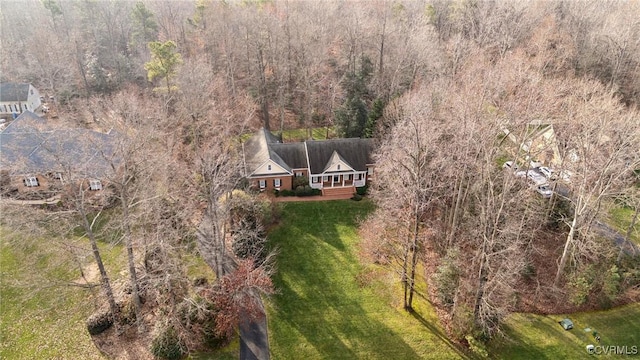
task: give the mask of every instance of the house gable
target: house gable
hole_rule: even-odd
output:
[[[323,173],[339,172],[344,171],[354,171],[353,167],[349,165],[346,161],[338,152],[334,150],[332,154],[323,171]]]
[[[285,174],[292,175],[292,173],[276,162],[270,159],[269,159],[259,166],[249,175],[250,177],[269,176],[274,175]]]

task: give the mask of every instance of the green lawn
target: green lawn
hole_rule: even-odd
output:
[[[612,209],[609,212],[609,219],[608,223],[621,233],[622,235],[626,235],[629,225],[630,225],[634,215],[634,210],[627,207],[618,206],[610,208]],[[640,245],[640,220],[634,226],[629,239],[639,245]]]
[[[67,250],[55,239],[36,239],[24,237],[19,234],[0,229],[0,286],[0,359],[99,359],[103,358],[93,343],[85,327],[85,320],[93,310],[93,302],[90,290],[64,284],[80,277],[79,272]],[[119,248],[108,251],[104,245],[107,264],[118,256]]]
[[[308,128],[303,128],[301,129],[291,129],[283,131],[283,141],[286,142],[305,141],[308,137]],[[311,128],[313,140],[322,140],[327,139],[327,127],[319,127],[317,128]],[[330,127],[328,133],[328,138],[335,138],[336,136],[335,128]]]
[[[464,355],[447,340],[430,306],[422,298],[417,301],[418,316],[413,316],[401,309],[399,302],[401,294],[394,278],[383,270],[372,265],[364,266],[359,263],[357,255],[357,220],[372,210],[372,206],[368,201],[356,202],[348,200],[340,201],[288,203],[284,206],[281,225],[269,234],[270,243],[278,247],[277,274],[274,280],[278,294],[267,302],[271,353],[273,359],[438,359],[459,358]]]
[[[601,337],[601,346],[626,346],[630,352],[632,346],[636,346],[640,352],[640,304],[636,303],[614,309],[605,311],[577,313],[569,315],[550,315],[546,316],[529,314],[514,314],[509,317],[506,330],[507,338],[494,341],[489,349],[494,358],[499,359],[580,359],[589,358],[586,349],[587,344],[598,345],[593,336],[592,332],[585,332],[584,328],[589,328],[598,332]],[[566,316],[574,322],[574,329],[566,331],[557,323]],[[599,355],[598,358],[613,358],[618,356]]]

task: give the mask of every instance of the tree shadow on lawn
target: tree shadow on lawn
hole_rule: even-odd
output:
[[[474,358],[467,354],[461,346],[453,342],[436,326],[431,322],[427,320],[415,311],[411,310],[408,312],[425,327],[434,335],[455,352],[461,357],[467,359]],[[428,299],[423,299],[429,303]]]
[[[279,248],[277,263],[278,273],[273,277],[277,293],[271,300],[269,323],[273,357],[286,357],[305,358],[318,356],[329,359],[406,359],[419,358],[425,354],[419,354],[397,333],[375,317],[383,317],[394,310],[374,295],[369,289],[361,288],[356,280],[356,276],[362,268],[352,250],[352,245],[344,242],[357,241],[357,235],[347,233],[355,229],[355,216],[366,214],[367,210],[363,207],[346,206],[351,213],[347,214],[333,211],[336,207],[318,203],[314,206],[307,205],[288,207],[284,223],[270,235],[271,243]]]
[[[519,327],[526,327],[527,331],[519,330],[510,325],[506,328],[505,335],[507,337],[501,340],[491,348],[503,349],[493,357],[497,359],[511,359],[515,358],[526,359],[540,359],[555,358],[578,359],[587,357],[586,345],[590,343],[595,343],[595,340],[589,342],[589,336],[585,333],[580,324],[574,324],[574,328],[570,330],[564,330],[558,322],[562,317],[554,317],[544,316],[540,318],[524,319],[519,321],[526,322],[526,325],[520,323]],[[540,338],[531,338],[527,333],[539,334]],[[545,341],[544,337],[550,339]]]

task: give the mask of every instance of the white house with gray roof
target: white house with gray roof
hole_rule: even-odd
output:
[[[0,116],[15,115],[17,116],[25,111],[30,111],[35,112],[42,105],[39,92],[33,85],[26,83],[0,83]]]
[[[350,138],[346,139],[316,140],[294,143],[283,143],[267,130],[261,129],[243,144],[245,175],[255,187],[261,190],[292,190],[294,177],[307,177],[312,188],[322,190],[323,195],[334,194],[350,194],[354,192],[356,187],[365,186],[373,177],[374,165],[371,159],[373,144],[371,139]]]

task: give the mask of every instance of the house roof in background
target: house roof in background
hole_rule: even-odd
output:
[[[0,83],[0,102],[23,101],[28,101],[29,89],[30,84],[26,83]]]
[[[108,172],[113,159],[116,133],[107,134],[87,129],[55,129],[47,126],[46,121],[31,112],[27,111],[22,114],[7,127],[0,135],[0,168],[16,174],[42,173],[52,171],[62,171],[69,166],[78,177],[102,177]]]

